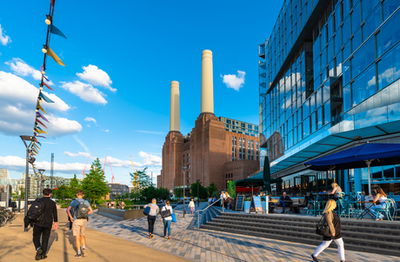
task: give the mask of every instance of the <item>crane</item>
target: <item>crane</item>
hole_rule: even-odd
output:
[[[137,177],[138,177],[136,173],[135,172],[134,164],[132,158],[132,156],[130,156],[133,169],[134,175],[134,179],[133,186],[136,187],[137,185]]]
[[[109,163],[110,168],[112,175],[112,182],[113,184],[114,177],[111,165],[110,161],[108,161]]]
[[[82,171],[83,179],[85,178],[85,171],[89,158],[88,156],[83,172]]]

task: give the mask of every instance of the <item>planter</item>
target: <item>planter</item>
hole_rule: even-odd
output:
[[[251,201],[244,201],[244,211],[245,213],[249,213],[250,211],[250,209]]]

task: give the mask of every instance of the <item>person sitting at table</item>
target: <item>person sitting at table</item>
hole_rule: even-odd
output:
[[[331,184],[331,185],[333,189],[329,194],[333,194],[334,195],[334,199],[337,200],[338,198],[338,193],[342,192],[342,190],[339,185],[335,182]]]
[[[376,221],[383,220],[384,215],[375,210],[378,209],[385,209],[386,207],[387,196],[381,187],[376,187],[378,188],[374,189],[376,194],[375,198],[370,194],[369,196],[373,199],[373,203],[375,203],[379,200],[379,204],[374,206],[370,208],[371,212],[374,214],[375,218]]]
[[[280,198],[278,203],[277,204],[278,206],[282,206],[283,208],[282,214],[283,213],[285,213],[286,204],[285,201],[291,201],[291,198],[288,196],[287,196],[285,191],[284,191],[282,196]]]
[[[317,201],[323,201],[324,199],[324,197],[322,195],[326,193],[322,190],[318,193],[320,195],[318,196],[317,197]]]

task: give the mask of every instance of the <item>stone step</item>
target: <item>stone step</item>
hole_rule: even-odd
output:
[[[241,229],[222,227],[208,224],[203,226],[202,225],[202,229],[212,230],[238,234],[248,235],[258,237],[277,239],[282,240],[301,243],[313,245],[317,246],[322,243],[322,238],[315,234],[313,238],[309,238],[294,236],[289,237],[285,235],[252,231],[244,229]],[[400,256],[400,246],[394,247],[382,248],[372,244],[371,246],[358,245],[347,241],[347,239],[344,239],[345,245],[345,249],[350,250],[366,252],[371,253],[383,254],[387,255]],[[333,241],[330,248],[337,248]]]

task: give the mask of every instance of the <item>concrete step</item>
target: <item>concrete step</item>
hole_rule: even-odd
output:
[[[307,238],[295,236],[291,236],[289,237],[285,235],[278,234],[274,234],[248,230],[244,229],[235,229],[216,226],[207,224],[207,225],[202,226],[202,229],[212,230],[225,232],[260,237],[295,242],[313,245],[317,246],[322,243],[322,236],[320,239],[318,235],[314,234],[314,238]],[[400,256],[400,251],[399,247],[395,248],[381,248],[373,245],[371,246],[355,245],[350,243],[344,238],[345,245],[345,249],[350,250],[372,253],[382,254],[396,256]],[[337,248],[333,241],[330,248]]]

